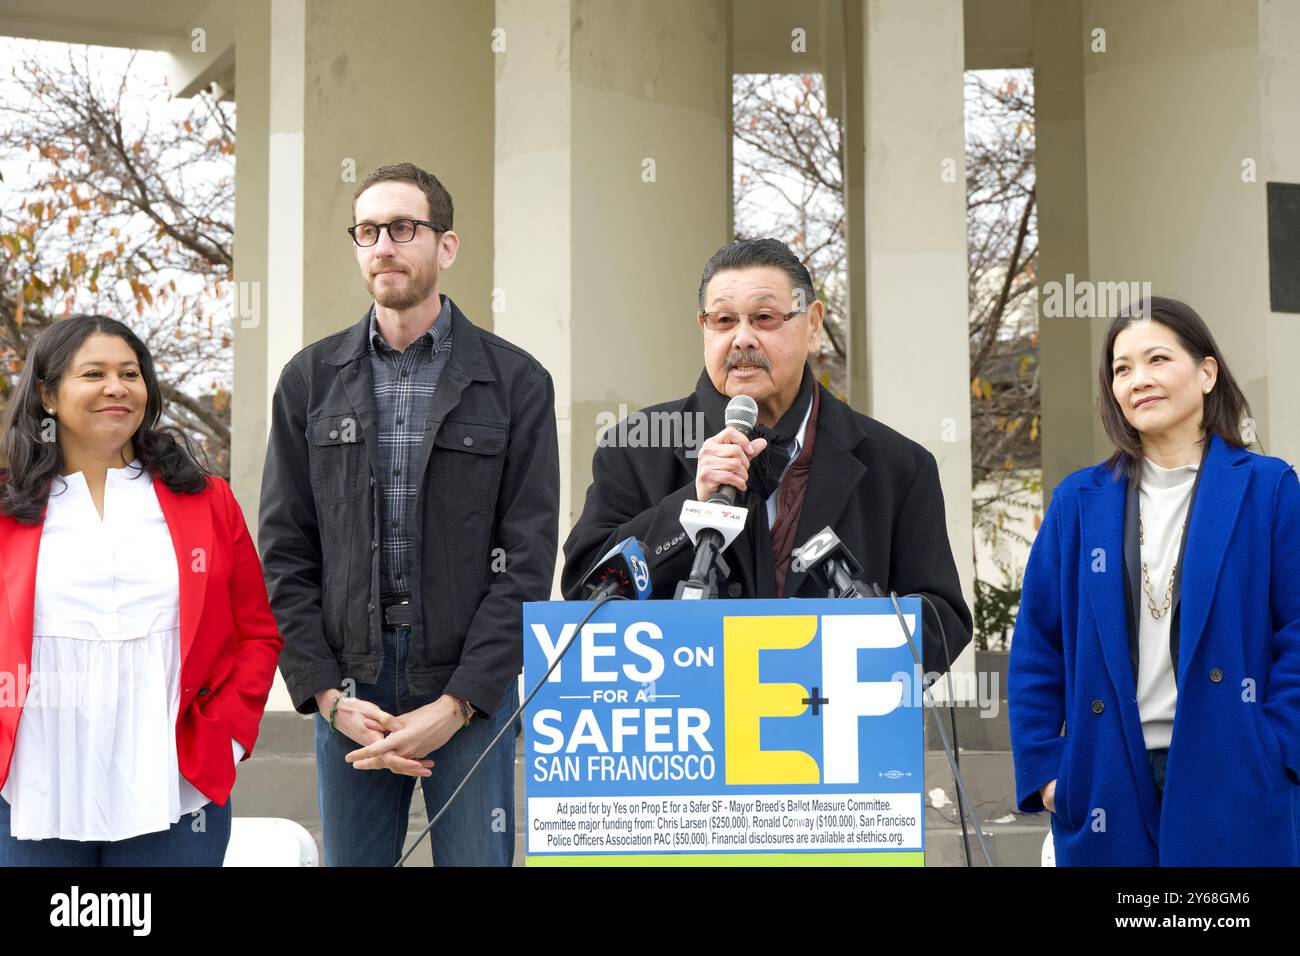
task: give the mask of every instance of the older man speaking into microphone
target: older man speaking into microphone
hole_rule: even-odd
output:
[[[658,448],[654,441],[619,441],[618,436],[645,436],[648,430],[621,423],[605,436],[593,459],[593,478],[582,514],[565,543],[562,585],[565,598],[580,599],[584,574],[617,542],[633,535],[646,543],[655,598],[673,598],[676,584],[691,575],[694,548],[680,521],[684,502],[705,501],[728,484],[739,491],[736,503],[749,509],[742,529],[724,554],[729,573],[718,576],[718,598],[826,597],[807,573],[792,568],[791,552],[828,525],[863,566],[862,578],[900,594],[926,593],[942,618],[950,655],[954,658],[971,639],[971,617],[963,599],[945,527],[943,500],[935,458],[920,445],[841,402],[815,381],[807,358],[819,348],[824,312],[806,268],[785,244],[774,239],[740,240],[719,250],[707,263],[701,280],[697,320],[703,336],[705,368],[692,394],[634,414],[649,421],[702,422],[706,439],[697,451],[686,443]],[[748,394],[758,405],[758,423],[750,437],[724,423],[729,398]],[[923,626],[925,670],[938,673],[947,669],[937,624],[927,606]]]

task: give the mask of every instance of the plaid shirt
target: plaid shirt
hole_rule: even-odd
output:
[[[411,470],[423,442],[427,412],[451,350],[451,300],[443,294],[441,310],[433,325],[399,354],[386,341],[378,328],[373,307],[370,313],[369,336],[371,364],[377,410],[378,475],[381,551],[381,603],[388,604],[408,600],[416,504],[420,477]]]

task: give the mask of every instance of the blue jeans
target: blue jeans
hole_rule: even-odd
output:
[[[359,770],[346,763],[345,756],[361,746],[340,732],[331,731],[325,718],[317,714],[315,725],[318,791],[326,866],[394,866],[404,851],[415,780],[420,779],[428,818],[432,819],[518,706],[518,689],[512,684],[488,719],[476,718],[428,757],[436,762],[430,777],[416,778],[386,770]],[[514,850],[514,773],[515,745],[519,726],[517,721],[513,733],[508,731],[425,840],[431,844],[433,859],[437,866],[511,866]],[[384,658],[376,684],[356,683],[356,695],[397,717],[437,699],[411,696],[405,679],[410,629],[403,626],[383,630]]]
[[[71,867],[220,867],[223,863],[231,831],[231,800],[222,808],[211,802],[192,814],[184,814],[169,829],[116,841],[81,841],[57,839],[29,840],[12,838],[10,831],[10,805],[0,797],[0,867],[25,867],[48,866]]]

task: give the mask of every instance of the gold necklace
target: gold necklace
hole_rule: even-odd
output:
[[[1150,575],[1148,561],[1142,560],[1143,585],[1147,600],[1148,608],[1154,619],[1158,621],[1170,610],[1172,601],[1172,592],[1177,566],[1177,557],[1170,573],[1169,583],[1161,606],[1155,603]],[[1139,509],[1139,543],[1141,547],[1145,542],[1144,528],[1141,509]],[[1185,531],[1186,523],[1185,520],[1180,530],[1180,537]]]

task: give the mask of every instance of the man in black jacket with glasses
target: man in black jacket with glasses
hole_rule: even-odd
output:
[[[296,710],[316,715],[317,771],[326,865],[393,865],[401,854],[415,778],[420,778],[431,818],[517,707],[517,677],[522,665],[521,604],[550,597],[557,541],[559,473],[553,385],[549,373],[526,352],[474,325],[438,287],[439,273],[455,261],[459,240],[452,230],[452,199],[437,178],[409,163],[376,169],[357,189],[349,231],[373,306],[358,323],[300,351],[286,366],[276,389],[261,496],[259,543],[272,604],[285,643],[280,665]],[[514,744],[512,736],[501,742],[430,836],[437,865],[510,865],[514,848]]]

